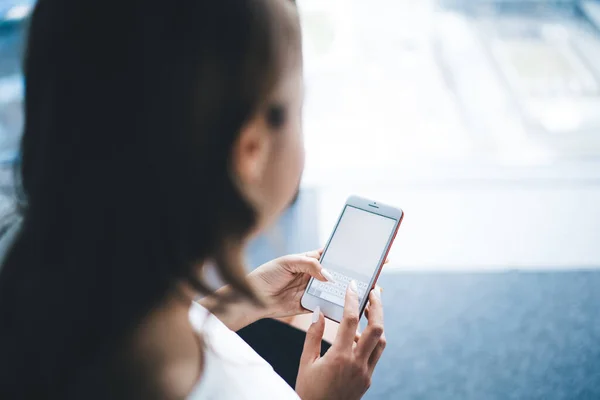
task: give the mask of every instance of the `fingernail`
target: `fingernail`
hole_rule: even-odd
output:
[[[358,293],[357,285],[355,281],[353,280],[351,280],[349,284],[349,288],[355,293]]]
[[[317,322],[319,320],[320,314],[320,306],[318,306],[314,309],[312,317],[312,322],[313,324]]]
[[[328,282],[335,283],[335,279],[334,278],[330,272],[324,268],[321,269],[321,274],[325,277]]]
[[[378,286],[376,286],[372,291],[374,295],[375,296],[379,299],[381,299],[381,288]]]

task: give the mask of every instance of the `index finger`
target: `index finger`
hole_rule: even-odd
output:
[[[309,251],[303,254],[307,257],[314,258],[318,260],[319,260],[324,250],[325,249],[321,248],[320,249]]]
[[[346,289],[345,303],[342,320],[339,327],[333,346],[344,349],[351,349],[353,345],[359,322],[359,306],[358,291],[356,283],[353,279]]]

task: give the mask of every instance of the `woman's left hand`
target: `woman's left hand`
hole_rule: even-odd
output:
[[[300,301],[308,283],[311,277],[324,282],[328,281],[328,276],[331,280],[331,275],[321,267],[319,260],[323,250],[321,249],[301,254],[287,255],[268,262],[259,267],[247,276],[248,280],[256,291],[264,300],[266,304],[266,317],[285,317],[309,312],[301,306]]]

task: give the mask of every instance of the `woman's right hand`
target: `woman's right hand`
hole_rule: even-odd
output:
[[[355,283],[351,283],[346,292],[344,312],[334,343],[324,356],[320,356],[321,344],[325,323],[323,313],[315,314],[312,324],[308,330],[300,363],[299,371],[296,383],[296,391],[302,400],[340,399],[347,400],[360,399],[370,386],[374,369],[381,356],[386,344],[384,335],[383,314],[380,289],[378,287],[370,292],[369,299],[368,324],[362,335],[356,334],[359,322],[359,302]]]

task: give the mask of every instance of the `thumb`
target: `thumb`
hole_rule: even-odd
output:
[[[321,343],[324,332],[325,324],[324,316],[320,311],[320,307],[318,306],[314,309],[312,323],[307,331],[302,355],[300,360],[300,364],[311,364],[320,357],[321,351]]]

